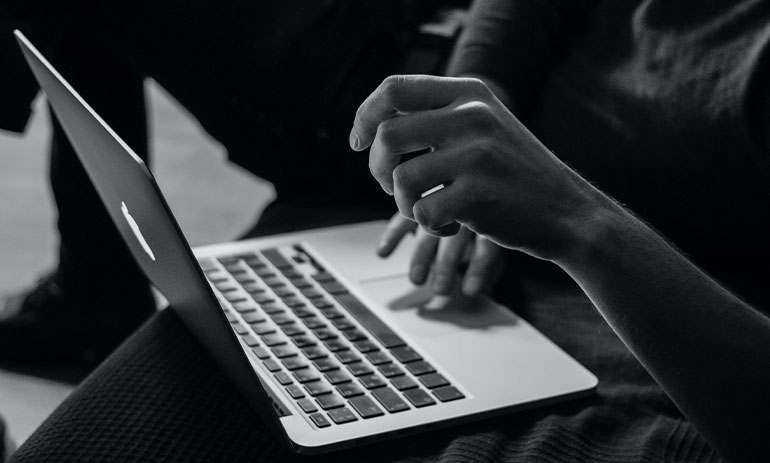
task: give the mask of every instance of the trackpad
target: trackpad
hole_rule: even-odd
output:
[[[384,318],[391,320],[400,328],[410,334],[422,339],[462,332],[476,332],[480,334],[509,329],[517,323],[517,317],[509,310],[486,297],[478,297],[470,298],[462,294],[459,290],[449,296],[435,296],[426,286],[414,286],[405,275],[400,275],[358,283],[364,291],[384,312]]]

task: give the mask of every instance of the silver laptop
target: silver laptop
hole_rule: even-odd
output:
[[[379,221],[207,246],[191,250],[150,172],[130,148],[98,116],[19,31],[15,33],[26,58],[114,222],[141,268],[260,416],[294,451],[308,454],[325,452],[587,395],[596,388],[597,378],[510,310],[486,298],[435,297],[427,289],[411,285],[406,274],[413,242],[402,243],[395,255],[385,261],[376,256],[373,248],[386,223]]]

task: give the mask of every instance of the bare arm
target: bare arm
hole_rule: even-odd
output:
[[[417,221],[428,232],[442,236],[456,233],[460,224],[502,246],[523,251],[558,264],[577,281],[615,331],[696,427],[724,456],[737,461],[770,461],[770,449],[764,438],[770,426],[770,402],[765,395],[770,388],[770,321],[699,270],[650,228],[589,183],[548,151],[478,80],[438,78],[426,76],[396,76],[388,79],[361,105],[351,135],[353,149],[370,147],[370,169],[386,191],[394,195],[401,214]],[[400,164],[400,156],[417,145],[433,147],[432,152]],[[421,194],[439,184],[445,187],[428,196]]]

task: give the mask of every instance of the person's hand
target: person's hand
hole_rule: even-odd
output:
[[[567,244],[589,211],[584,200],[591,190],[590,186],[544,147],[494,96],[479,79],[447,78],[415,75],[389,77],[363,102],[357,112],[350,138],[351,147],[359,152],[370,146],[369,165],[371,172],[387,193],[394,195],[400,214],[416,221],[429,233],[438,237],[459,233],[460,224],[504,247],[521,249],[546,260]],[[427,148],[431,151],[401,163],[402,156]]]
[[[422,285],[429,281],[432,291],[438,294],[449,294],[456,284],[460,284],[462,292],[469,296],[474,296],[490,288],[498,280],[504,265],[503,248],[463,227],[455,236],[440,238],[430,235],[420,228],[416,232],[416,240],[415,249],[410,262],[409,278],[415,285]],[[417,223],[404,217],[397,212],[390,221],[380,240],[377,251],[381,257],[388,257],[407,233],[415,232]]]

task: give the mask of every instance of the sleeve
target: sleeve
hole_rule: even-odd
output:
[[[3,69],[0,73],[0,129],[23,133],[32,111],[32,102],[40,89],[27,65],[12,33],[15,27],[11,19],[11,15],[6,11],[4,6],[0,3],[0,69]]]
[[[583,15],[595,2],[587,0],[476,0],[471,7],[469,18],[456,46],[448,66],[448,75],[460,76],[465,75],[483,76],[492,79],[504,89],[517,109],[524,110],[528,105],[553,57],[563,46],[572,30],[579,27]]]

